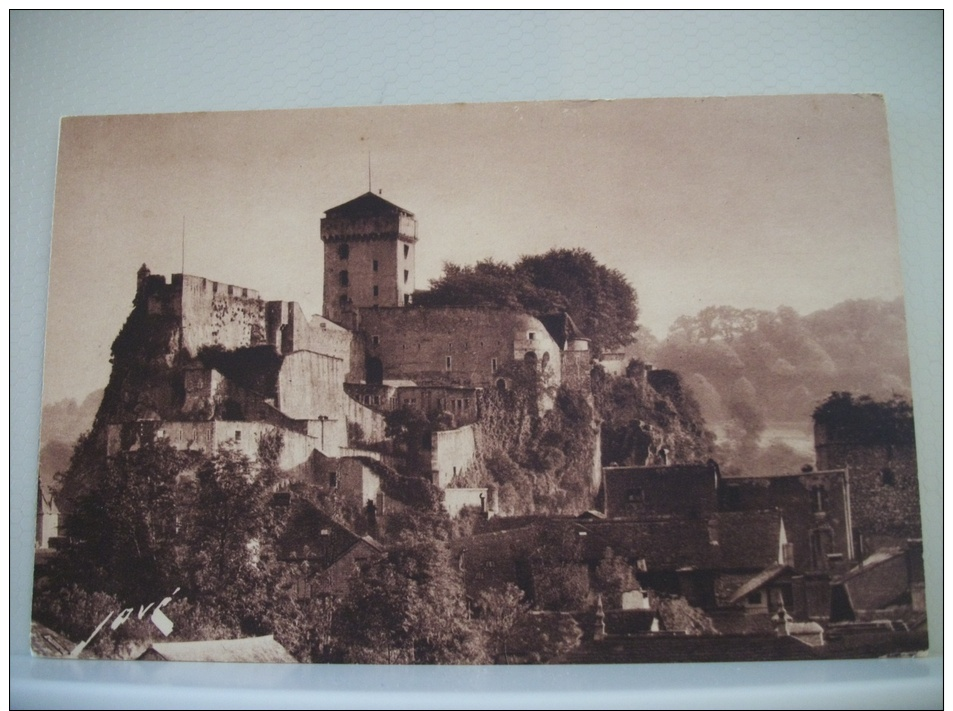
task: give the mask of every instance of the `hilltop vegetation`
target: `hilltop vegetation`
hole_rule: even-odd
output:
[[[805,460],[784,444],[762,442],[762,436],[770,423],[797,422],[809,424],[812,411],[834,390],[867,393],[873,398],[910,397],[910,378],[903,304],[899,299],[888,302],[880,300],[852,300],[802,317],[789,307],[768,311],[721,306],[705,308],[696,315],[679,317],[663,341],[641,343],[642,354],[657,365],[680,372],[696,397],[707,421],[724,425],[728,437],[720,443],[719,458],[724,467],[756,471],[761,465],[776,468],[798,468]]]
[[[488,259],[471,266],[461,266],[451,263],[444,264],[444,274],[432,282],[428,291],[417,292],[414,296],[415,304],[427,306],[461,306],[506,308],[523,311],[537,317],[559,312],[569,313],[582,334],[590,339],[593,353],[596,357],[604,351],[630,344],[637,330],[638,310],[637,294],[621,272],[598,263],[589,251],[578,249],[553,249],[541,255],[523,257],[513,265]]]

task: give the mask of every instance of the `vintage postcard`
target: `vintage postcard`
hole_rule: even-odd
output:
[[[62,120],[56,183],[37,509],[32,642],[36,655],[139,660],[429,664],[607,663],[826,659],[910,655],[927,649],[920,510],[903,297],[884,102],[875,94],[384,107],[235,113],[75,117]]]

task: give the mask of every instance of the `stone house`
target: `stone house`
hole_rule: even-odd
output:
[[[360,572],[361,567],[378,558],[384,553],[381,547],[371,536],[360,536],[344,526],[336,522],[329,516],[312,505],[297,498],[291,498],[286,505],[284,530],[278,541],[277,559],[295,571],[295,594],[299,599],[325,595],[336,596],[345,594],[350,580]]]

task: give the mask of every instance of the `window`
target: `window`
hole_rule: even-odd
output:
[[[812,511],[815,513],[820,513],[826,511],[826,492],[822,486],[816,486],[811,489],[811,499]]]
[[[241,440],[241,436],[242,434],[240,430],[236,430],[235,433],[235,438],[236,442],[240,442]]]
[[[249,297],[248,296],[248,292],[247,288],[243,288],[242,291],[242,296],[245,298]]]
[[[374,272],[378,272],[379,268],[379,264],[378,260],[374,259],[372,263],[372,268]]]
[[[746,598],[747,605],[760,606],[765,604],[763,596],[763,591],[759,590],[748,594]]]
[[[404,294],[403,301],[404,299],[404,305],[410,305],[411,303],[411,295],[409,294]]]
[[[338,487],[338,473],[335,471],[331,471],[329,474],[329,487],[333,489]]]
[[[348,301],[347,295],[342,293],[339,297],[339,303],[341,307],[344,307],[347,303],[347,299]]]
[[[491,361],[491,373],[496,373],[498,366],[498,362],[497,358],[492,358]]]
[[[450,356],[446,356],[445,367],[448,372],[452,369],[452,357]]]
[[[452,352],[453,350],[453,344],[454,343],[450,342],[448,344],[448,352]]]
[[[887,486],[896,486],[896,478],[894,472],[888,467],[884,467],[880,472],[882,485]]]
[[[338,255],[340,259],[344,260],[348,259],[349,255],[349,244],[341,244],[338,248]]]
[[[378,346],[380,342],[380,338],[379,335],[372,335],[371,338],[371,342],[373,346]]]
[[[529,331],[527,336],[529,341],[530,340],[535,340],[536,334],[536,332]]]
[[[405,285],[408,281],[409,279],[409,270],[404,270],[403,275],[404,273],[404,281]]]
[[[339,281],[341,286],[347,287],[349,284],[349,278],[347,270],[342,270],[339,274]]]
[[[376,284],[373,287],[373,297],[376,298],[379,296],[379,288]]]
[[[403,250],[404,258],[407,258],[409,254],[409,245],[404,245]]]

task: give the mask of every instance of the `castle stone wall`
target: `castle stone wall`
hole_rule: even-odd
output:
[[[487,488],[447,488],[444,492],[443,506],[451,518],[456,518],[464,508],[471,507],[482,511],[486,510],[488,493]]]
[[[434,431],[432,435],[432,443],[431,466],[434,485],[442,489],[448,487],[456,474],[460,474],[474,464],[476,456],[476,441],[474,428],[471,424],[457,429],[444,431]]]
[[[527,353],[532,352],[539,368],[545,362],[554,384],[559,385],[561,374],[561,352],[540,321],[528,315],[500,310],[460,308],[410,308],[388,309],[363,309],[360,314],[361,328],[366,337],[367,357],[381,360],[384,380],[410,380],[425,386],[448,385],[471,387],[495,387],[500,371],[518,362],[524,362]]]
[[[278,395],[276,405],[281,412],[291,418],[301,420],[314,420],[324,417],[335,419],[343,418],[344,398],[344,364],[341,359],[307,351],[298,351],[284,356],[278,376]]]
[[[561,383],[569,388],[586,393],[591,393],[591,377],[592,363],[591,354],[586,350],[566,350],[562,355]]]
[[[870,543],[863,547],[872,550],[878,538],[921,538],[920,502],[915,445],[876,445],[845,442],[827,442],[816,444],[817,468],[848,467],[850,476],[852,517],[856,533]]]
[[[181,291],[182,347],[190,356],[196,356],[201,348],[207,346],[220,346],[229,350],[266,344],[264,303],[256,291],[242,287],[224,284],[200,277],[176,274],[172,278],[172,287]]]
[[[107,454],[112,456],[122,451],[134,450],[146,443],[165,437],[174,449],[203,452],[211,456],[223,445],[231,446],[245,455],[252,461],[257,460],[260,437],[276,430],[275,426],[262,422],[227,421],[180,422],[143,421],[109,425],[107,429]],[[319,441],[305,434],[278,427],[283,434],[283,446],[279,460],[279,467],[290,476],[300,478],[308,476],[313,468],[313,461]]]
[[[341,359],[345,364],[345,373],[350,367],[352,335],[348,330],[321,316],[315,314],[309,320],[297,302],[272,301],[267,303],[265,308],[267,341],[281,353],[286,354],[304,350]]]
[[[347,424],[353,423],[359,425],[363,433],[364,443],[374,443],[384,441],[386,425],[383,415],[362,405],[350,397],[346,397],[344,410]]]
[[[343,416],[321,420],[308,420],[306,430],[308,435],[318,443],[318,449],[324,454],[330,456],[337,456],[348,446],[347,421]]]
[[[872,551],[879,545],[891,545],[909,538],[922,537],[916,450],[914,443],[876,444],[851,441],[837,435],[834,429],[815,423],[814,431],[816,460],[818,469],[837,468],[849,468],[852,516],[856,536],[860,544],[859,555]]]

